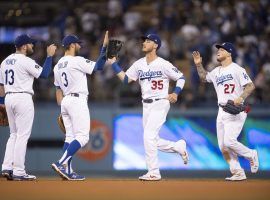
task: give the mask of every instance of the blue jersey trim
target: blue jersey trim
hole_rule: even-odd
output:
[[[0,97],[0,104],[4,104],[5,102],[5,97]]]
[[[179,87],[175,87],[173,93],[176,93],[178,96],[179,94],[182,90],[183,89]]]

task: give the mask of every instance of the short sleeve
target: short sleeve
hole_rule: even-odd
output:
[[[252,82],[252,81],[249,76],[246,72],[247,71],[243,68],[240,70],[239,79],[241,86],[245,86],[247,84]]]
[[[25,62],[23,65],[26,71],[31,75],[36,78],[38,78],[40,75],[43,69],[40,65],[38,65],[35,61],[30,58],[27,58],[26,57]]]
[[[174,66],[169,62],[167,62],[166,66],[165,64],[165,69],[164,71],[165,75],[166,75],[172,80],[176,81],[181,78],[183,77],[183,73],[180,71]]]
[[[4,85],[4,79],[2,75],[2,70],[1,69],[2,67],[0,65],[0,85]]]
[[[137,65],[138,65],[136,61],[135,63],[133,63],[131,67],[126,71],[126,75],[131,79],[134,81],[136,81],[138,79],[139,75],[139,71],[136,69],[138,68]]]
[[[88,74],[92,74],[95,66],[96,62],[86,59],[82,57],[77,56],[78,65],[81,71]]]
[[[60,86],[57,73],[56,68],[55,66],[54,71],[54,84],[56,87],[60,87]]]
[[[210,83],[214,81],[215,77],[215,69],[210,72],[207,72],[206,77],[206,81]]]

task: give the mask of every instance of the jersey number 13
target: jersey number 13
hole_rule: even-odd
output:
[[[5,84],[8,85],[13,85],[14,83],[14,71],[11,69],[7,70],[5,72]]]

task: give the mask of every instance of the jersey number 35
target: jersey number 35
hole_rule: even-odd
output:
[[[152,85],[151,88],[153,90],[159,89],[157,90],[162,90],[163,88],[163,80],[157,80],[159,81],[153,80],[151,82]]]

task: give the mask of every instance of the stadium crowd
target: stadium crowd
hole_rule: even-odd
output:
[[[97,59],[98,54],[105,31],[109,30],[110,36],[122,40],[124,44],[119,61],[126,69],[136,60],[142,56],[140,36],[151,32],[159,34],[162,39],[162,46],[158,52],[160,56],[171,61],[183,72],[186,78],[186,85],[177,103],[182,109],[198,106],[212,106],[217,103],[213,85],[201,84],[191,57],[192,51],[197,50],[202,54],[204,66],[210,71],[218,64],[215,57],[216,51],[214,44],[226,41],[234,43],[238,54],[236,61],[239,65],[245,67],[256,86],[256,91],[247,101],[258,106],[268,104],[270,100],[270,51],[267,51],[270,47],[270,2],[266,0],[249,1],[191,0],[176,1],[172,0],[114,0],[93,2],[82,0],[63,1],[62,13],[48,13],[51,19],[48,25],[49,39],[46,43],[61,41],[64,35],[71,34],[78,35],[84,42],[81,55],[93,60]],[[110,66],[106,66],[104,71],[97,73],[92,77],[89,85],[90,89],[90,101],[100,102],[117,101],[120,105],[131,106],[140,104],[140,91],[139,84],[135,83],[128,86],[123,85],[116,77]],[[35,82],[36,99],[40,101],[54,101],[55,89],[53,85],[53,76],[51,75],[50,81],[44,80],[39,80]],[[33,58],[40,62],[44,57],[43,44],[38,44]],[[58,50],[54,63],[62,56],[64,50]]]

